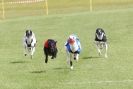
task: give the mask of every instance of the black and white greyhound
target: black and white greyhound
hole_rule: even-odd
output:
[[[30,30],[26,30],[26,31],[23,38],[24,52],[25,56],[28,54],[32,55],[31,56],[31,60],[32,58],[32,57],[35,51],[35,47],[37,42],[36,39],[35,34]]]
[[[101,50],[104,49],[105,49],[105,58],[109,57],[107,55],[108,46],[107,43],[107,38],[105,33],[103,29],[101,28],[97,28],[95,34],[95,39],[96,47],[98,51],[99,55],[102,55]]]

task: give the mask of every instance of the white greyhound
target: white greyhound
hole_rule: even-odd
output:
[[[105,48],[105,58],[109,57],[107,56],[107,52],[108,48],[106,35],[103,29],[102,28],[98,28],[96,29],[95,38],[96,47],[100,56],[102,53],[101,54],[101,50]]]
[[[78,62],[80,52],[81,50],[81,45],[79,39],[76,35],[72,34],[73,35],[70,35],[65,45],[65,47],[67,55],[67,62],[70,66],[71,69],[73,69],[72,59],[72,55],[75,61],[76,59]]]
[[[35,35],[31,30],[26,30],[26,31],[23,38],[24,52],[25,56],[27,56],[27,54],[30,54],[31,58],[31,60],[35,51],[36,41],[37,43]]]

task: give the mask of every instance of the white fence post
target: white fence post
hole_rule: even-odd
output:
[[[5,11],[4,0],[2,0],[2,18],[5,19]]]
[[[46,10],[46,15],[48,15],[48,2],[49,1],[45,0]]]
[[[90,11],[94,10],[93,9],[93,4],[92,0],[90,0]]]

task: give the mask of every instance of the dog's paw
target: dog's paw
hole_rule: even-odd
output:
[[[53,55],[51,58],[52,59],[54,59]]]
[[[100,53],[102,52],[97,53],[99,54],[99,56],[103,55]]]
[[[76,60],[76,57],[74,57],[74,60]]]
[[[105,58],[109,58],[108,57],[105,53]]]
[[[73,66],[71,66],[70,69],[73,70]]]

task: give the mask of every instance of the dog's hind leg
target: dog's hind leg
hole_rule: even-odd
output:
[[[51,59],[54,59],[55,57],[55,53],[52,53],[52,55]]]

